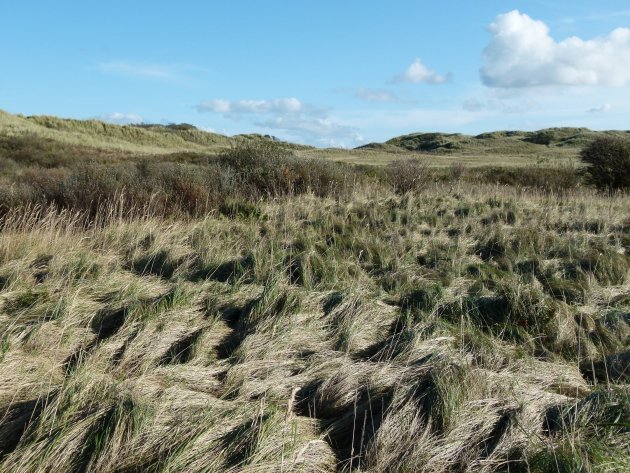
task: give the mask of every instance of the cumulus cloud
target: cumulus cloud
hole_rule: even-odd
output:
[[[96,118],[102,121],[110,123],[123,125],[126,124],[135,124],[142,123],[144,120],[140,115],[131,113],[112,112],[114,113],[103,114]]]
[[[492,87],[515,88],[562,85],[567,86],[623,86],[630,83],[630,28],[619,28],[604,36],[586,40],[574,36],[557,42],[550,34],[550,29],[544,22],[533,19],[527,15],[516,10],[498,16],[489,27],[492,39],[484,51],[484,64],[481,70],[483,83]]]
[[[450,73],[445,75],[440,74],[430,69],[425,65],[424,65],[420,59],[415,59],[405,72],[397,75],[392,79],[392,82],[397,83],[417,83],[440,84],[448,82],[451,76]]]
[[[329,117],[326,109],[307,104],[294,97],[284,98],[249,100],[235,100],[215,99],[199,103],[196,107],[198,112],[218,113],[231,120],[247,119],[254,126],[268,130],[279,135],[284,139],[322,145],[351,146],[362,141],[360,134],[353,128],[342,124]]]
[[[593,114],[604,113],[608,112],[612,110],[612,106],[608,103],[606,103],[600,106],[588,109],[587,112]]]

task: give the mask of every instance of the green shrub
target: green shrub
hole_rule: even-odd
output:
[[[602,137],[595,140],[582,150],[580,154],[580,158],[587,166],[587,171],[590,182],[600,189],[613,190],[630,188],[630,140],[608,137]]]
[[[556,138],[555,134],[553,130],[541,130],[534,133],[530,136],[523,140],[531,143],[543,145],[550,145]]]
[[[473,173],[472,170],[470,179],[486,183],[493,183],[511,186],[534,188],[542,189],[548,191],[555,191],[568,189],[577,187],[581,182],[579,173],[573,167],[567,166],[553,168],[547,167],[512,168],[502,167],[496,167],[482,169]]]
[[[307,192],[312,192],[321,197],[338,195],[348,190],[358,174],[353,173],[350,167],[323,159],[304,159],[295,157],[292,151],[280,144],[267,140],[256,141],[242,141],[220,156],[220,162],[231,169],[235,175],[238,194],[255,199],[262,197],[271,197],[290,194],[301,194]]]

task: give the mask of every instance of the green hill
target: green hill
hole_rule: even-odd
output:
[[[474,136],[455,133],[414,133],[393,138],[383,143],[370,143],[354,149],[329,148],[325,149],[280,141],[268,135],[248,134],[229,136],[203,131],[189,124],[159,124],[117,125],[95,120],[83,120],[67,119],[50,116],[29,116],[13,115],[0,110],[0,151],[9,149],[14,156],[16,148],[31,161],[42,163],[41,154],[58,163],[88,157],[93,160],[145,156],[163,156],[162,160],[195,161],[199,156],[216,155],[242,141],[272,141],[304,158],[321,158],[353,164],[384,165],[410,154],[423,154],[430,158],[430,165],[436,167],[448,167],[455,161],[469,167],[499,166],[504,167],[519,167],[536,165],[555,166],[574,164],[580,149],[591,140],[600,135],[630,136],[628,131],[594,131],[584,128],[551,128],[532,132],[516,131],[499,131],[484,133]]]
[[[579,149],[590,141],[601,135],[630,137],[630,131],[592,131],[586,128],[567,128],[550,128],[532,132],[516,131],[500,131],[485,133],[474,136],[456,133],[452,134],[442,133],[414,133],[393,138],[382,144],[371,144],[361,147],[369,149],[392,149],[392,147],[409,151],[448,154],[534,154],[551,150],[563,151]]]

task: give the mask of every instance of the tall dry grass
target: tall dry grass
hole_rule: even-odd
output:
[[[9,472],[50,471],[622,471],[630,462],[628,371],[630,288],[630,201],[628,195],[605,197],[584,188],[557,193],[499,185],[472,185],[462,180],[455,183],[432,183],[421,192],[396,195],[387,186],[361,181],[344,192],[319,193],[315,187],[268,193],[266,199],[234,202],[220,212],[166,217],[158,200],[133,209],[120,193],[92,212],[41,206],[8,209],[0,223],[0,470]]]

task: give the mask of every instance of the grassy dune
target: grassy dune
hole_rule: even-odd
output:
[[[518,167],[537,166],[542,167],[579,166],[577,156],[581,147],[597,136],[628,137],[629,132],[619,131],[594,132],[583,128],[560,128],[528,132],[513,131],[486,133],[477,136],[437,133],[419,133],[393,138],[384,143],[372,143],[356,149],[319,149],[308,146],[283,143],[285,147],[295,150],[299,156],[307,158],[324,158],[345,163],[382,166],[405,156],[426,156],[434,167],[448,167],[455,161],[463,163],[469,167],[497,166],[506,167]],[[115,125],[95,120],[76,120],[47,116],[24,117],[8,114],[0,109],[0,138],[11,136],[33,137],[83,151],[106,153],[108,157],[125,157],[141,155],[163,155],[186,152],[190,153],[217,154],[241,140],[259,140],[263,136],[254,134],[229,137],[214,133],[205,132],[189,126],[135,125]]]
[[[440,133],[416,133],[393,138],[383,143],[371,143],[352,150],[327,149],[323,151],[323,155],[329,158],[348,163],[380,165],[387,164],[405,155],[424,156],[436,167],[450,166],[454,161],[470,167],[488,166],[521,167],[533,166],[544,167],[575,166],[580,164],[577,159],[580,149],[594,139],[601,136],[628,138],[630,132],[614,131],[595,132],[585,128],[553,128],[533,132],[507,131],[484,133],[476,136]],[[320,150],[304,150],[301,154],[309,156]]]
[[[17,136],[29,134],[61,143],[66,146],[75,146],[124,152],[154,154],[181,151],[201,151],[211,146],[220,147],[229,146],[229,140],[221,135],[195,131],[176,132],[158,131],[130,126],[111,125],[97,120],[89,120],[85,121],[62,119],[56,117],[40,116],[27,118],[13,115],[0,111],[0,127],[3,133],[12,136]]]
[[[186,152],[207,153],[215,153],[230,147],[237,140],[249,140],[263,138],[259,135],[242,135],[232,138],[219,134],[202,131],[191,126],[133,125],[115,125],[96,120],[82,120],[66,119],[50,116],[39,116],[25,117],[10,114],[0,110],[0,131],[4,137],[34,137],[54,143],[58,143],[67,148],[77,148],[93,152],[96,150],[118,152],[121,156],[130,155],[155,155]],[[295,145],[285,144],[293,148],[308,148]]]
[[[427,151],[401,150],[402,139],[366,150],[311,150],[252,136],[233,141],[182,127],[122,127],[44,117],[25,118],[0,115],[0,472],[340,472],[344,471],[501,472],[630,472],[630,194],[597,194],[574,167],[552,161],[527,165],[511,155],[482,151],[485,166],[454,153],[447,141],[469,139],[440,134],[446,150],[430,152],[431,162],[403,161],[397,166],[354,166],[351,162],[387,162],[379,153],[404,158]],[[556,144],[524,144],[575,153],[578,145],[560,145]]]
[[[202,218],[163,220],[145,209],[134,216],[113,205],[99,212],[100,220],[87,225],[82,215],[69,212],[12,211],[3,218],[0,245],[2,362],[0,366],[0,471],[392,471],[621,471],[630,464],[630,393],[628,383],[630,284],[630,199],[626,196],[605,198],[584,190],[559,196],[502,187],[460,186],[451,191],[439,186],[420,194],[394,195],[385,189],[358,189],[344,198],[332,199],[307,194],[257,203],[258,212],[228,217],[211,213]]]

